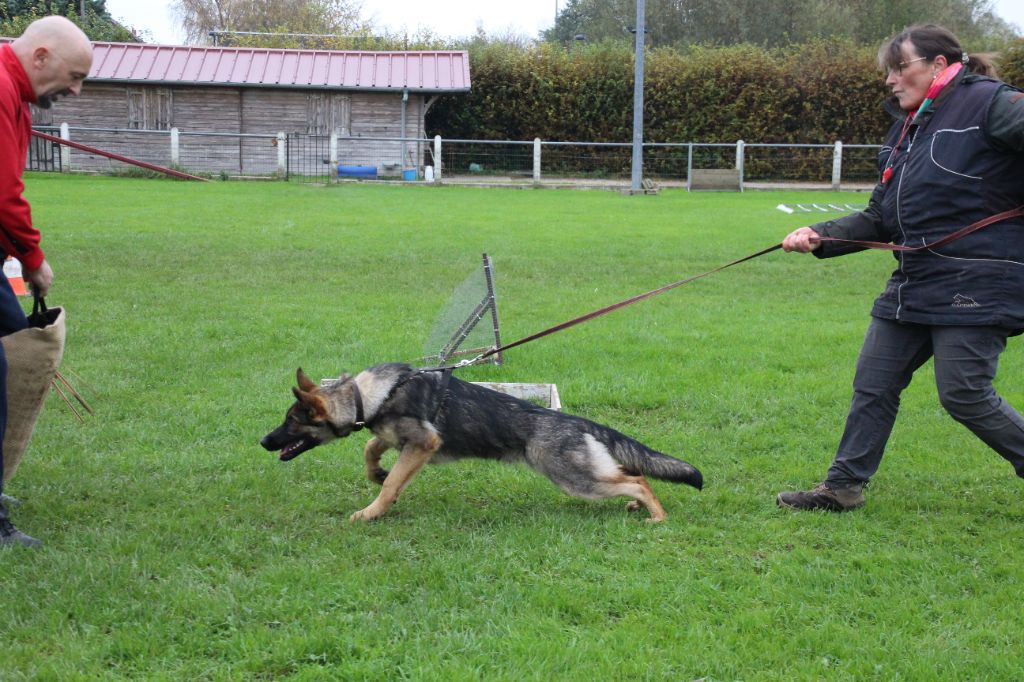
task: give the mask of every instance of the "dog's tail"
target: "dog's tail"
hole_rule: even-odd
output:
[[[610,448],[612,456],[627,470],[657,479],[679,483],[684,483],[700,490],[703,486],[703,476],[697,468],[686,462],[651,449],[639,442],[622,434],[619,434]]]

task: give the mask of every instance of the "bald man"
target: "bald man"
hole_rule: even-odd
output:
[[[31,134],[30,103],[46,109],[61,96],[78,95],[92,65],[92,47],[88,38],[75,24],[63,17],[51,16],[34,21],[12,44],[0,46],[0,251],[21,261],[26,278],[39,295],[45,295],[51,286],[53,273],[40,247],[40,233],[32,225],[30,206],[24,197],[22,176]],[[27,327],[27,319],[5,276],[0,276],[0,337]],[[17,530],[11,522],[4,498],[0,495],[0,547],[8,545],[39,546],[40,542]],[[7,421],[6,375],[7,363],[0,345],[0,472],[3,464],[2,443]]]

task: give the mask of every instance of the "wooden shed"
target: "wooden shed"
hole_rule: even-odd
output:
[[[259,172],[268,164],[275,166],[277,135],[282,133],[314,141],[306,152],[312,163],[326,163],[325,141],[333,134],[338,138],[337,157],[343,163],[376,166],[382,174],[399,174],[403,168],[423,166],[426,145],[411,142],[425,137],[425,115],[440,94],[467,92],[470,87],[469,59],[465,51],[425,51],[391,52],[270,49],[227,47],[194,47],[95,42],[93,66],[80,96],[61,99],[49,110],[33,109],[35,126],[70,125],[73,140],[155,163],[174,163],[189,169],[236,173]],[[181,158],[170,158],[170,130],[180,131]],[[74,168],[84,168],[91,160],[75,156]],[[96,158],[96,164],[105,165],[107,160]]]

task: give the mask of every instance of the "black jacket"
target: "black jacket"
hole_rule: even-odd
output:
[[[886,108],[897,117],[879,156],[880,174],[890,162],[894,171],[889,182],[877,184],[865,211],[811,226],[822,236],[916,246],[930,243],[976,221],[1024,204],[1024,93],[990,78],[962,73],[941,93],[931,109],[923,114],[896,149],[906,115],[889,101]],[[921,324],[998,326],[1016,330],[1024,329],[1024,218],[1019,217],[995,224],[938,249],[915,252],[893,252],[898,264],[885,289],[875,302],[872,316]],[[815,254],[823,259],[863,249],[825,241]]]

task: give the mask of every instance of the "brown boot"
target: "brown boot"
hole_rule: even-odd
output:
[[[809,491],[783,492],[777,496],[777,503],[780,507],[784,507],[801,510],[825,510],[839,512],[851,510],[862,506],[865,501],[863,491],[864,485],[859,483],[846,486],[841,486],[826,481]]]

